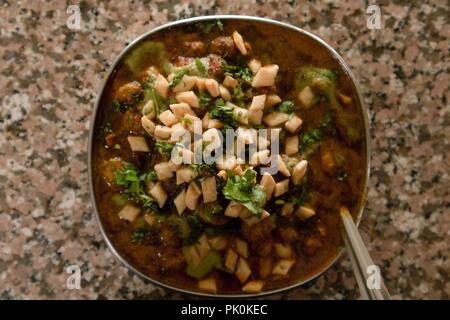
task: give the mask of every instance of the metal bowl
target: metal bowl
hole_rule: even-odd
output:
[[[361,219],[364,208],[367,193],[370,165],[370,144],[369,123],[367,111],[356,79],[343,59],[332,47],[319,37],[309,32],[295,26],[282,22],[265,18],[251,16],[229,15],[211,15],[180,20],[162,25],[141,35],[128,45],[119,55],[108,71],[97,98],[92,116],[90,130],[88,148],[88,168],[90,192],[95,216],[103,236],[108,246],[115,256],[120,261],[129,269],[141,277],[161,287],[174,290],[186,294],[191,294],[204,297],[225,298],[255,298],[278,293],[298,287],[307,283],[318,277],[332,266],[341,256],[343,249],[337,254],[335,258],[322,268],[320,271],[306,279],[284,287],[255,294],[214,294],[198,292],[176,287],[152,278],[144,274],[131,265],[124,257],[122,257],[111,242],[106,233],[99,214],[97,206],[94,192],[92,166],[92,155],[94,142],[94,131],[103,95],[108,82],[121,61],[128,52],[142,42],[150,35],[174,26],[187,25],[201,22],[214,21],[218,19],[223,20],[241,20],[265,24],[269,24],[278,26],[295,31],[313,40],[322,46],[328,51],[330,55],[338,61],[341,67],[347,74],[352,82],[356,92],[363,117],[364,122],[366,157],[366,173],[364,179],[364,187],[362,199],[359,210],[355,216],[357,226]]]

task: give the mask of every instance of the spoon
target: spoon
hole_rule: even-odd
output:
[[[359,288],[362,299],[367,300],[391,300],[390,295],[382,279],[379,267],[375,265],[366,248],[350,213],[346,207],[341,207],[340,214],[344,227],[342,231],[345,245],[348,251],[357,283]]]

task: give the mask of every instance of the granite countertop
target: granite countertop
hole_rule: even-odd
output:
[[[133,298],[191,298],[158,288],[132,274],[114,258],[102,238],[94,217],[90,200],[86,165],[88,132],[95,99],[106,70],[126,44],[142,33],[166,22],[188,17],[219,13],[244,14],[262,16],[292,23],[318,35],[333,45],[348,63],[360,82],[370,114],[372,142],[371,176],[367,207],[360,229],[375,262],[381,267],[388,288],[395,299],[446,299],[450,298],[449,259],[450,200],[449,157],[450,144],[449,37],[448,18],[450,14],[446,1],[420,1],[410,5],[408,1],[380,1],[382,30],[369,30],[366,26],[367,17],[365,1],[340,1],[338,5],[328,1],[212,1],[136,1],[131,4],[96,3],[89,1],[77,1],[82,14],[81,30],[71,30],[65,25],[69,15],[65,2],[0,1],[0,56],[1,62],[0,93],[0,299]],[[345,254],[330,270],[308,285],[270,298],[299,299],[351,299],[359,296],[348,258]],[[68,290],[66,267],[78,264],[82,274],[81,289]]]

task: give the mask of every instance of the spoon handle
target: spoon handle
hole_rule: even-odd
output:
[[[391,300],[390,295],[381,277],[380,269],[375,265],[366,248],[349,211],[346,207],[342,207],[340,211],[340,215],[344,226],[343,230],[344,242],[348,251],[362,299],[379,300]]]

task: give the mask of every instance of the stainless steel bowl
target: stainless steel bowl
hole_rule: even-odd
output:
[[[141,277],[151,282],[156,285],[183,293],[206,297],[225,298],[254,298],[278,293],[298,287],[311,281],[319,276],[331,267],[340,257],[343,250],[341,250],[333,260],[321,270],[309,278],[282,288],[263,292],[256,294],[211,294],[187,290],[163,283],[144,274],[135,268],[123,257],[118,252],[107,236],[99,215],[94,192],[92,168],[92,154],[95,126],[98,116],[103,94],[109,80],[114,73],[119,63],[128,52],[142,42],[150,35],[171,27],[192,24],[200,22],[220,20],[240,20],[251,21],[259,23],[275,25],[295,31],[315,41],[323,46],[340,64],[343,70],[347,73],[355,88],[363,116],[366,141],[366,172],[364,184],[363,199],[359,211],[356,216],[356,224],[358,225],[361,219],[364,208],[368,185],[370,165],[370,142],[369,123],[367,111],[356,79],[343,59],[332,47],[319,37],[307,31],[287,23],[260,17],[233,15],[212,15],[185,19],[168,23],[147,32],[138,37],[121,52],[109,70],[102,85],[96,101],[91,121],[88,149],[88,163],[89,185],[94,212],[101,232],[108,246],[115,256],[129,269]]]

